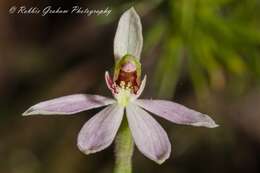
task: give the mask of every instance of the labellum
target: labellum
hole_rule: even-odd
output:
[[[122,88],[126,88],[130,89],[132,93],[136,94],[140,86],[141,80],[140,81],[141,70],[141,66],[140,62],[137,61],[136,58],[130,55],[126,55],[116,64],[115,69],[114,78],[115,84]]]

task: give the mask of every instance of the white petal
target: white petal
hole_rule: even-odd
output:
[[[142,27],[141,23],[140,18],[133,7],[129,9],[121,16],[121,17],[119,21],[116,33],[114,40],[114,55],[116,60],[120,59],[121,58],[127,54],[129,54],[139,59],[141,54],[143,44]]]
[[[141,83],[140,87],[137,92],[135,96],[134,97],[135,99],[139,98],[143,91],[145,87],[146,83],[146,77],[147,79],[146,75],[145,75]]]
[[[110,76],[108,71],[106,71],[105,74],[105,78],[106,84],[108,88],[111,92],[114,90],[113,87],[113,83],[114,83],[111,77]]]
[[[110,76],[108,71],[106,71],[105,74],[105,78],[106,84],[108,88],[111,92],[113,95],[114,97],[116,93],[116,84]]]
[[[78,147],[83,153],[88,154],[94,153],[102,150],[108,147],[113,141],[120,125],[123,117],[124,108],[116,104],[113,104],[104,109],[91,118],[89,121],[87,121],[80,131],[77,142]]]
[[[127,117],[134,141],[138,148],[145,156],[159,164],[163,163],[165,160],[169,158],[171,150],[171,145],[169,141],[168,137],[165,131],[155,119],[140,107],[132,103],[133,104],[129,104],[126,110]]]
[[[68,115],[77,113],[83,111],[99,107],[111,104],[115,102],[115,100],[101,96],[97,95],[76,94],[74,95],[65,96],[46,101],[42,102],[39,103],[31,107],[26,111],[23,114],[24,116],[40,114],[42,115],[59,114],[66,114]]]
[[[189,125],[196,126],[202,126],[210,128],[218,127],[218,126],[210,117],[206,115],[188,108],[184,106],[170,101],[160,100],[143,100],[139,99],[141,100],[135,100],[138,105],[151,112],[172,122],[179,124]]]

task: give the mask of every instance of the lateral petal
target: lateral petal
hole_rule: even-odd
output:
[[[159,116],[177,124],[191,125],[194,126],[201,126],[211,128],[219,127],[218,126],[214,121],[214,120],[207,115],[201,113],[174,102],[162,100],[150,100],[140,99],[136,101],[137,104],[147,110]]]
[[[127,117],[134,141],[138,148],[145,156],[159,164],[163,163],[165,160],[169,158],[171,151],[171,145],[169,141],[168,137],[165,131],[155,119],[140,107],[134,104],[129,104],[126,110]]]
[[[125,109],[117,104],[114,104],[107,107],[95,115],[88,121],[85,124],[80,131],[78,135],[77,144],[79,150],[86,154],[89,154],[97,152],[102,150],[106,148],[112,143],[119,128],[123,117],[124,110]]]
[[[56,114],[63,115],[61,114],[68,115],[73,114],[87,110],[104,106],[111,104],[115,102],[115,100],[98,95],[77,94],[66,96],[65,96],[41,102],[31,107],[26,111],[23,114],[23,116],[34,115],[38,114],[43,115],[47,115]]]

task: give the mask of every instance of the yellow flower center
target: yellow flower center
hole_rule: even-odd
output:
[[[115,96],[117,100],[118,104],[124,107],[126,107],[127,106],[129,102],[131,97],[132,89],[131,85],[129,82],[126,86],[126,83],[123,81],[121,81],[120,83],[120,87],[119,85],[117,89],[118,93]]]

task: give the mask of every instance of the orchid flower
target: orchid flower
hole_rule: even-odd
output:
[[[61,97],[39,103],[31,107],[23,113],[23,116],[40,114],[43,115],[57,114],[69,115],[96,108],[107,106],[87,121],[78,134],[77,143],[79,150],[86,154],[96,153],[110,146],[116,136],[124,115],[126,115],[134,142],[137,147],[145,156],[159,164],[163,163],[170,156],[171,150],[171,145],[166,132],[152,116],[148,112],[152,113],[161,117],[174,123],[195,126],[201,126],[211,128],[219,126],[208,116],[193,110],[174,102],[165,100],[139,99],[139,98],[145,87],[146,83],[146,75],[141,82],[141,66],[140,59],[143,42],[142,31],[142,27],[140,19],[133,6],[123,14],[119,21],[114,41],[115,68],[113,77],[111,77],[107,71],[105,74],[105,80],[108,88],[111,92],[114,98],[109,98],[98,95],[78,94]]]

